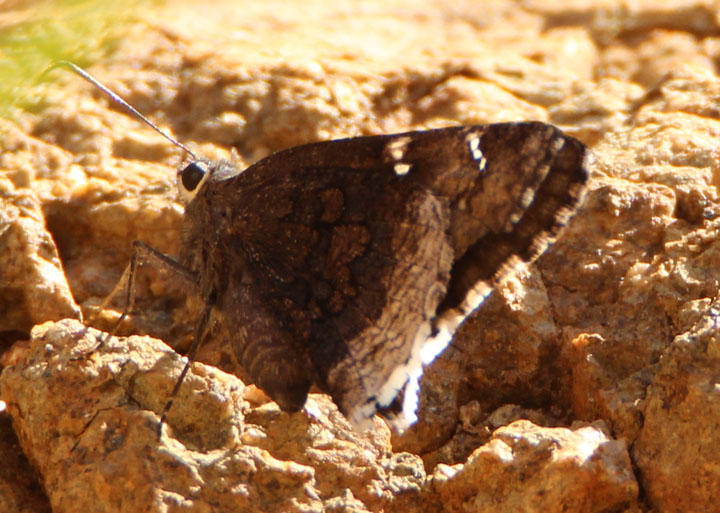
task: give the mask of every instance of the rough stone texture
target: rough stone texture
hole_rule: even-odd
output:
[[[12,419],[6,410],[0,412],[0,455],[2,455],[2,465],[0,465],[0,511],[7,512],[30,513],[49,513],[51,510],[49,502],[38,479],[38,474],[31,466],[21,448],[12,425]]]
[[[5,357],[1,391],[23,449],[39,473],[54,511],[78,511],[77,501],[93,502],[91,511],[173,509],[222,510],[281,507],[287,510],[372,511],[440,511],[460,507],[460,497],[447,498],[454,486],[472,491],[463,504],[467,511],[481,511],[488,502],[481,463],[503,478],[504,501],[512,497],[519,511],[537,511],[536,489],[565,501],[569,511],[715,511],[718,497],[717,308],[720,261],[720,156],[719,3],[707,1],[486,2],[378,2],[371,0],[350,6],[318,0],[293,7],[284,2],[216,2],[201,11],[190,0],[146,9],[144,23],[130,28],[119,49],[91,70],[147,115],[210,158],[229,156],[233,147],[242,165],[294,144],[337,137],[450,125],[526,119],[554,122],[589,145],[597,156],[588,200],[560,239],[535,265],[521,270],[485,302],[423,379],[420,422],[403,436],[390,435],[380,423],[369,435],[352,434],[324,397],[312,396],[310,415],[284,416],[255,389],[200,364],[168,419],[172,428],[158,444],[153,427],[178,371],[178,358],[158,343],[135,337],[95,352],[77,322],[42,326],[31,343],[23,342],[33,323],[78,316],[78,304],[87,318],[121,275],[134,238],[167,252],[176,254],[181,206],[174,198],[177,151],[76,78],[55,70],[56,83],[45,87],[47,109],[2,125],[0,177],[0,341],[22,340]],[[148,333],[182,349],[193,322],[181,291],[153,269],[141,269],[137,311],[120,333]],[[585,436],[598,459],[589,466],[552,464],[552,454],[588,454]],[[200,360],[234,370],[223,348],[207,344]],[[557,429],[601,418],[610,431],[591,428]],[[104,328],[118,315],[108,309],[90,322]],[[504,445],[520,451],[511,463],[497,457]],[[502,425],[528,418],[537,427],[515,422],[512,437]],[[598,493],[585,479],[597,476],[606,491]],[[637,500],[629,473],[633,469],[641,491]],[[521,467],[543,471],[525,480]],[[22,489],[3,476],[5,489]]]
[[[165,403],[184,362],[162,342],[149,337],[105,338],[103,333],[71,320],[35,326],[31,342],[17,345],[4,356],[7,367],[2,377],[2,394],[16,423],[20,443],[43,478],[54,511],[153,511],[181,509],[196,511],[322,511],[328,501],[336,507],[359,500],[365,510],[378,511],[391,507],[414,512],[425,476],[422,461],[415,455],[390,453],[388,429],[377,419],[377,428],[363,435],[354,432],[326,396],[311,397],[304,412],[290,415],[281,412],[274,403],[251,403],[259,394],[248,389],[235,377],[199,363],[193,365],[175,401],[162,435],[158,440],[158,413]]]
[[[697,510],[698,505],[707,505],[707,512],[717,507],[716,501],[720,493],[720,454],[717,449],[720,443],[720,336],[718,322],[720,305],[716,299],[710,306],[704,300],[688,306],[687,321],[695,319],[697,323],[676,337],[659,362],[652,382],[648,388],[643,411],[643,423],[632,454],[640,470],[640,481],[659,511],[680,512]],[[689,487],[689,480],[696,484]],[[687,475],[687,480],[678,478]]]
[[[573,430],[562,428],[540,428],[528,421],[520,420],[495,431],[490,441],[472,453],[464,465],[451,466],[439,465],[432,477],[434,487],[443,503],[444,511],[453,512],[473,511],[502,512],[532,511],[555,512],[578,511],[590,512],[601,511],[624,511],[636,502],[638,487],[631,470],[630,461],[624,442],[610,439],[599,426],[585,426]]]
[[[80,311],[73,298],[62,268],[59,256],[51,235],[47,231],[43,214],[38,199],[30,189],[24,188],[16,189],[10,181],[0,177],[0,226],[2,230],[0,246],[0,309],[5,314],[0,317],[0,332],[18,331],[27,332],[34,324],[48,320],[58,320],[68,317],[80,318]]]

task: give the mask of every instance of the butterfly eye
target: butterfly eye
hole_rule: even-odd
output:
[[[180,173],[180,180],[184,190],[190,193],[194,192],[205,176],[208,171],[208,167],[206,163],[195,161],[187,165]]]
[[[197,193],[201,190],[203,183],[207,180],[211,173],[211,165],[208,161],[194,160],[182,169],[178,170],[177,177],[177,181],[180,197],[186,204],[193,200]]]

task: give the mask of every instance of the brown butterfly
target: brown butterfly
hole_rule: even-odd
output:
[[[585,146],[553,126],[538,122],[499,123],[353,138],[304,145],[280,151],[241,171],[226,161],[214,162],[198,158],[185,146],[166,135],[115,94],[73,63],[60,62],[94,84],[190,155],[192,161],[178,172],[180,192],[187,198],[178,260],[136,242],[128,287],[128,300],[137,259],[152,259],[174,270],[199,294],[205,306],[199,316],[194,346],[206,336],[217,337],[230,346],[251,379],[286,411],[301,410],[313,382],[329,394],[347,418],[360,426],[378,411],[388,414],[399,431],[416,421],[418,382],[424,366],[446,347],[460,323],[480,304],[494,283],[510,271],[515,260],[532,261],[551,243],[580,203],[588,176]]]

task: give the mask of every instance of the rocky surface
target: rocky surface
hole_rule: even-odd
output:
[[[630,459],[624,442],[610,439],[601,426],[587,426],[574,429],[538,427],[529,421],[519,420],[496,430],[489,441],[472,453],[465,463],[452,467],[439,465],[432,477],[433,488],[442,501],[444,511],[494,511],[498,512],[535,511],[625,511],[637,502],[638,486],[631,469]]]
[[[79,322],[81,310],[87,319],[121,276],[135,238],[173,255],[183,212],[173,186],[179,152],[76,78],[57,69],[44,89],[47,109],[2,124],[0,164],[0,334],[4,350],[0,394],[21,446],[32,467],[22,461],[9,432],[0,448],[15,471],[0,474],[0,510],[53,511],[601,511],[716,511],[720,494],[718,292],[720,262],[719,139],[720,3],[694,1],[646,2],[491,2],[478,9],[477,2],[363,2],[348,6],[317,0],[300,4],[218,2],[200,9],[190,1],[150,7],[111,53],[91,70],[139,109],[208,158],[234,156],[242,166],[282,148],[313,140],[450,125],[533,119],[555,123],[590,146],[595,155],[590,195],[561,238],[536,264],[519,270],[479,308],[423,378],[420,421],[402,437],[391,433],[380,420],[366,433],[353,433],[326,396],[312,395],[305,412],[286,416],[256,389],[212,367],[196,362],[158,440],[157,419],[182,365],[177,353],[150,337],[108,338]],[[194,309],[168,277],[144,267],[139,277],[137,313],[121,327],[121,334],[150,334],[179,349],[186,347]],[[235,370],[224,348],[209,343],[198,359],[230,371]],[[106,329],[118,314],[109,309],[89,320],[92,326]]]
[[[320,511],[334,504],[350,504],[359,500],[368,510],[379,511],[391,506],[416,510],[425,475],[421,458],[408,454],[393,454],[389,449],[389,431],[378,418],[376,429],[363,436],[354,432],[329,399],[323,396],[310,398],[305,412],[290,415],[282,413],[274,403],[261,403],[263,395],[248,389],[235,377],[199,363],[194,365],[173,405],[162,435],[158,437],[158,416],[183,366],[183,359],[161,342],[149,337],[109,338],[75,320],[36,326],[30,345],[21,344],[7,354],[8,364],[1,390],[14,418],[28,419],[17,432],[22,445],[41,474],[54,511],[137,511],[191,508],[196,511]]]

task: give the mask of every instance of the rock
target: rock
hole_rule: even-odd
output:
[[[5,358],[7,367],[2,375],[0,392],[6,401],[24,451],[41,474],[53,511],[132,511],[179,507],[205,511],[323,511],[325,501],[333,508],[360,500],[371,512],[396,507],[412,511],[425,477],[421,460],[414,455],[390,454],[388,428],[378,419],[375,429],[365,434],[355,433],[326,396],[311,396],[305,411],[291,415],[282,413],[274,403],[252,405],[244,397],[245,386],[235,377],[199,363],[193,364],[170,411],[162,435],[158,438],[159,415],[184,364],[177,354],[158,340],[137,336],[118,340],[74,321],[69,320],[36,326],[30,343],[16,346]]]
[[[45,225],[45,221],[38,198],[29,189],[15,189],[7,179],[0,179],[0,313],[0,332],[28,332],[34,324],[48,320],[58,320],[68,317],[80,318],[80,311],[71,294],[55,244]]]
[[[564,428],[540,428],[527,421],[519,420],[495,431],[490,442],[477,449],[468,459],[466,463],[453,466],[440,465],[431,477],[446,512],[515,512],[519,511],[578,512],[623,511],[636,503],[638,489],[625,443],[609,438],[600,425],[579,427],[572,430]]]
[[[0,442],[0,453],[3,459],[3,463],[0,467],[0,511],[24,513],[50,513],[51,509],[48,499],[39,481],[37,473],[29,463],[18,442],[17,436],[13,428],[10,415],[4,409],[4,403],[0,402]]]
[[[720,491],[720,455],[716,449],[720,440],[720,431],[717,426],[720,413],[720,347],[718,335],[718,317],[720,313],[720,305],[716,299],[711,305],[694,305],[701,316],[696,324],[676,338],[663,355],[642,406],[643,423],[632,452],[640,473],[640,481],[651,505],[658,511],[669,512],[694,511],[714,511],[717,507],[717,498]]]

